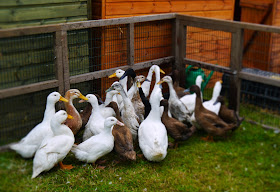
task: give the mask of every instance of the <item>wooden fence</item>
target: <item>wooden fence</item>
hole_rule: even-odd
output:
[[[279,34],[280,28],[268,26],[238,22],[189,16],[177,14],[158,14],[160,15],[144,16],[102,20],[86,21],[70,23],[13,29],[0,30],[0,39],[39,34],[54,33],[54,59],[55,79],[10,88],[0,89],[0,99],[2,99],[53,88],[56,88],[62,95],[69,89],[71,84],[79,83],[106,77],[114,72],[116,68],[103,69],[96,71],[71,76],[69,70],[69,58],[68,39],[67,32],[73,30],[106,27],[104,26],[122,25],[126,25],[127,64],[117,68],[126,69],[131,66],[134,70],[145,69],[154,64],[159,65],[167,64],[172,65],[172,69],[179,69],[180,73],[180,83],[183,87],[185,83],[185,66],[190,64],[199,67],[212,70],[223,73],[230,74],[230,86],[229,101],[230,107],[238,111],[240,106],[241,80],[247,80],[273,86],[280,87],[280,80],[262,76],[242,71],[244,29],[269,32]],[[172,55],[152,60],[145,61],[138,63],[134,62],[135,54],[135,23],[155,21],[161,21],[163,20],[170,20],[172,23]],[[195,27],[199,28],[225,32],[229,33],[230,44],[228,44],[229,48],[230,62],[229,66],[224,66],[217,63],[216,64],[186,57],[186,53],[188,53],[188,43],[187,39],[189,31],[187,27]]]

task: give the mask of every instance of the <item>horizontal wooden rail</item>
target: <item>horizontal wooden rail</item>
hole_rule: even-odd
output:
[[[275,87],[280,87],[280,80],[264,76],[262,76],[246,72],[242,72],[242,70],[239,74],[239,78],[246,80],[252,81],[255,82],[262,83],[268,85],[277,86]]]
[[[223,73],[231,74],[232,75],[236,73],[235,71],[231,71],[230,68],[222,66],[212,64],[200,61],[189,59],[185,58],[184,61],[185,64],[196,66],[198,67],[207,69]]]
[[[273,26],[258,24],[249,23],[245,22],[241,22],[225,20],[210,18],[201,17],[197,16],[191,16],[179,14],[176,14],[176,19],[179,19],[186,22],[194,24],[194,26],[196,22],[198,27],[200,25],[202,28],[201,24],[202,26],[208,29],[214,29],[214,31],[217,26],[221,26],[227,30],[224,31],[234,31],[238,28],[248,29],[252,30],[256,30],[260,31],[276,33],[280,33],[280,28],[276,26]]]
[[[58,87],[58,80],[47,80],[49,81],[45,81],[37,83],[21,86],[5,89],[0,90],[0,99],[3,99],[9,97],[26,94],[29,93],[35,92],[52,88]]]
[[[137,70],[147,68],[153,65],[162,65],[168,63],[172,64],[173,62],[174,64],[175,60],[174,56],[168,56],[170,57],[166,57],[158,59],[148,61],[134,64],[135,65],[129,66],[129,65],[117,67],[99,71],[87,73],[70,77],[70,84],[80,83],[81,82],[88,81],[105,77],[107,77],[113,73],[118,69],[120,69],[125,70],[129,68],[134,68],[132,69]]]

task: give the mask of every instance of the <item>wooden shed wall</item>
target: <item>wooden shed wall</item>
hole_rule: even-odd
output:
[[[77,21],[88,20],[87,7],[87,0],[0,0],[0,28],[10,28],[26,26],[31,26],[49,24],[68,22]]]
[[[196,0],[128,0],[94,0],[95,4],[102,8],[101,12],[99,16],[104,19],[136,16],[175,12],[177,13],[198,16],[216,18],[220,19],[233,20],[235,0],[210,0],[206,1]],[[139,31],[143,34],[135,34],[134,43],[135,41],[135,62],[139,62],[151,59],[156,59],[162,57],[171,55],[171,48],[172,40],[171,35],[172,31],[172,27],[171,23],[163,25],[156,26],[155,23],[149,23],[143,29],[143,25],[135,25],[135,32]],[[210,53],[210,57],[207,62],[216,63],[220,61],[219,57],[215,52],[214,54]],[[148,30],[154,30],[153,37],[163,35],[165,36],[164,40],[159,40],[155,41],[149,34]],[[197,29],[192,28],[188,31],[188,35],[193,36],[197,33]],[[156,51],[160,54],[151,54],[151,50],[155,52],[155,48],[149,49],[150,44],[153,44],[153,47],[158,47]],[[226,53],[230,52],[230,36],[227,43]],[[204,36],[211,36],[211,31],[203,33]],[[198,51],[202,50],[198,47],[204,47],[200,44],[197,43]],[[105,52],[112,52],[108,46]],[[196,56],[206,54],[201,52],[201,54],[197,53]],[[108,87],[110,85],[105,83],[104,87]],[[160,34],[161,31],[165,31],[165,34]],[[211,40],[217,41],[214,36]],[[105,65],[102,65],[103,68],[109,68]],[[138,57],[139,54],[147,56]],[[117,68],[117,64],[112,66]]]

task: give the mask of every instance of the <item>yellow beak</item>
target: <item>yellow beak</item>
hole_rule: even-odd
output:
[[[60,97],[59,101],[67,102],[69,101],[65,98],[61,96]]]
[[[161,84],[165,81],[160,80],[157,84]]]
[[[164,74],[166,73],[161,69],[160,68],[160,72]]]
[[[223,82],[221,79],[220,81],[221,85]]]
[[[111,78],[116,77],[116,73],[114,73],[107,78]]]
[[[87,98],[81,94],[80,93],[79,98],[87,101],[89,99]]]
[[[141,87],[141,83],[139,82],[137,82],[137,87],[140,88]]]
[[[73,116],[72,116],[68,114],[67,117],[69,119],[74,119]]]

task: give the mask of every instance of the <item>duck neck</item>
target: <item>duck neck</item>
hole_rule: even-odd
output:
[[[104,100],[104,105],[107,106],[113,99],[114,94],[111,94],[109,91],[106,95],[105,102]]]
[[[46,105],[46,109],[45,109],[43,121],[50,121],[53,116],[55,113],[55,103],[51,102],[51,103],[47,101]]]
[[[128,97],[123,88],[120,92],[121,95],[125,106],[128,102],[132,102],[131,101]]]
[[[171,82],[166,83],[168,84],[170,96],[172,98],[177,98],[178,100],[178,97],[174,88]]]
[[[133,84],[131,88],[129,89],[128,94],[127,94],[130,99],[132,99],[132,98],[135,93],[137,89],[137,85],[136,82],[133,82]]]
[[[215,86],[213,90],[213,94],[211,100],[215,102],[220,94],[221,88],[218,84],[216,85]]]
[[[127,76],[123,78],[124,79],[119,80],[119,83],[122,85],[123,89],[127,95],[127,83],[128,77]]]
[[[167,119],[165,118],[169,118],[168,111],[168,107],[167,106],[163,106],[164,108],[163,115],[162,113],[162,118]]]
[[[202,101],[201,97],[200,92],[198,93],[194,93],[196,94],[195,109],[195,113],[198,114],[199,112],[200,111],[201,111],[202,106],[203,108]]]
[[[151,106],[151,110],[148,117],[146,118],[155,119],[161,119],[160,104],[160,100],[158,101],[154,101],[156,100],[152,101]]]
[[[91,112],[94,117],[101,117],[102,116],[100,110],[99,106],[97,102],[93,102],[95,103],[91,103],[92,107],[92,112]]]

